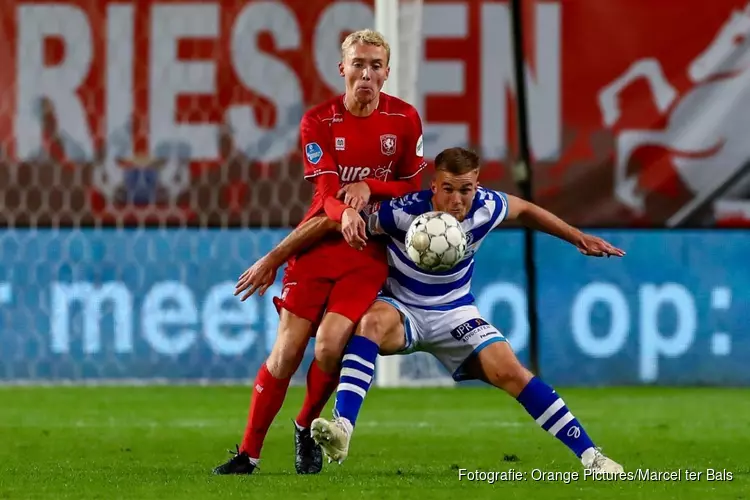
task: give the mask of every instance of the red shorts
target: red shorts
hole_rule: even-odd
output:
[[[344,241],[345,249],[338,245],[319,247],[297,258],[292,267],[285,272],[281,297],[273,299],[278,311],[282,307],[293,314],[318,325],[325,312],[335,312],[357,323],[375,300],[388,277],[388,268],[384,253],[353,250]]]

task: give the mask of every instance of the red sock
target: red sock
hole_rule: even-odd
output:
[[[338,368],[334,373],[327,373],[321,370],[316,361],[313,360],[307,374],[307,387],[306,394],[302,409],[296,419],[296,423],[300,426],[305,428],[309,428],[313,420],[319,417],[326,404],[338,385],[339,377],[339,372]]]
[[[277,379],[269,372],[265,362],[259,370],[254,382],[247,425],[240,451],[244,451],[252,458],[259,459],[264,439],[272,422],[282,406],[291,378]]]

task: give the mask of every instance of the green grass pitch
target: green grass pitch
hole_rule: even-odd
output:
[[[246,417],[249,387],[6,387],[0,388],[0,498],[109,499],[298,498],[331,499],[513,498],[742,499],[750,498],[750,389],[616,388],[559,390],[599,446],[628,470],[680,472],[680,480],[603,482],[584,479],[579,461],[560,443],[538,427],[516,402],[499,391],[490,388],[372,390],[366,402],[345,464],[326,464],[320,476],[294,475],[292,422],[303,396],[303,388],[293,388],[266,441],[260,473],[245,477],[214,477],[210,469],[230,457],[226,450],[240,440]],[[502,472],[519,471],[526,480],[488,482],[459,480],[459,469]],[[579,472],[578,480],[536,481],[532,476],[534,469],[544,472]],[[731,473],[731,480],[710,480],[709,469]],[[699,480],[688,480],[685,470],[702,473]]]

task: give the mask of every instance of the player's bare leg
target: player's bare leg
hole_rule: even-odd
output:
[[[323,318],[316,333],[315,350],[315,355],[307,374],[307,389],[303,405],[295,421],[295,467],[298,474],[312,474],[319,473],[322,469],[322,456],[321,447],[311,438],[311,425],[313,420],[318,417],[338,384],[340,362],[345,347],[352,334],[354,323],[348,318],[335,312],[327,312]]]
[[[323,371],[331,373],[338,371],[342,355],[354,329],[354,323],[348,318],[335,312],[326,313],[316,333],[315,356],[315,360],[317,364]]]
[[[556,437],[580,458],[585,468],[595,473],[615,474],[624,471],[621,466],[601,453],[587,434],[583,427],[567,407],[564,401],[552,388],[536,377],[520,363],[507,342],[495,342],[482,349],[470,363],[469,370],[473,376],[505,391],[518,401],[544,430]]]
[[[247,424],[242,443],[237,449],[235,455],[227,462],[213,470],[215,474],[251,474],[258,465],[261,449],[268,429],[281,407],[287,391],[291,377],[300,365],[313,328],[312,323],[308,320],[295,315],[283,308],[280,313],[280,320],[276,340],[269,356],[258,372],[254,382]]]
[[[316,442],[320,444],[329,460],[341,463],[348,455],[349,445],[357,417],[373,379],[376,359],[378,354],[393,354],[405,348],[406,344],[404,327],[401,315],[392,305],[382,301],[376,301],[366,313],[357,326],[355,334],[346,347],[342,362],[333,420],[318,418],[312,422],[312,435]]]

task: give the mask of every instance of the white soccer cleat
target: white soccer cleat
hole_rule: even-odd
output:
[[[622,473],[624,470],[622,466],[611,459],[602,454],[600,450],[596,448],[590,448],[583,453],[582,458],[582,463],[585,469],[590,470],[595,473],[616,474]]]
[[[347,419],[341,418],[336,418],[332,421],[320,418],[316,418],[312,423],[311,428],[311,435],[315,442],[320,445],[323,451],[328,458],[329,463],[335,461],[341,464],[348,455],[349,445],[353,428],[351,424]]]

